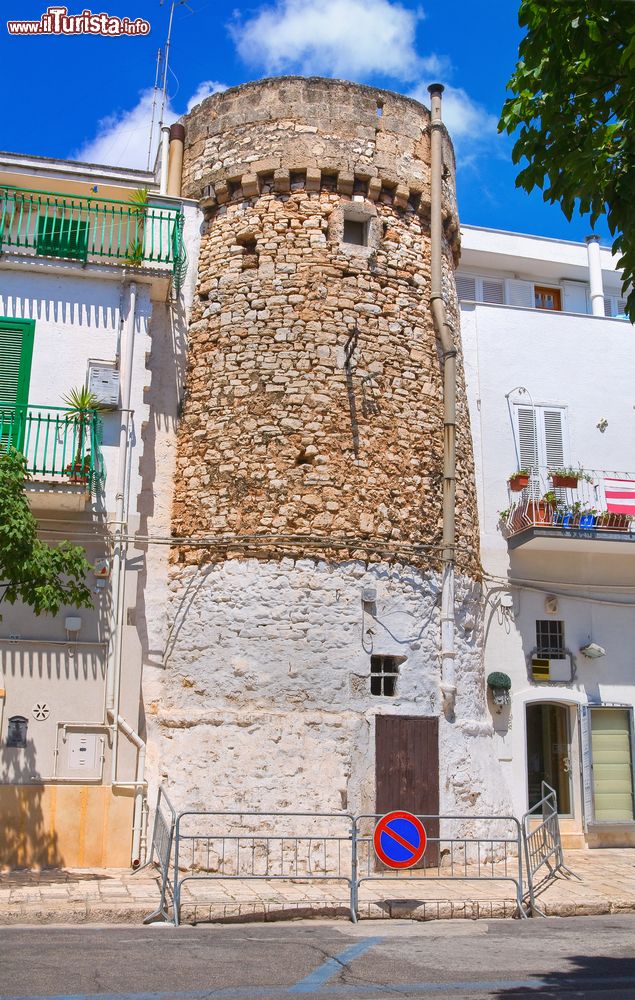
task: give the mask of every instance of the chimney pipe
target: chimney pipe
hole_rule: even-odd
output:
[[[593,234],[586,237],[592,312],[593,316],[605,316],[605,307],[600,252],[600,240],[599,236]]]
[[[456,349],[452,327],[448,320],[442,285],[442,185],[443,153],[442,146],[444,129],[441,111],[443,85],[436,83],[428,87],[431,98],[431,287],[430,304],[436,333],[441,343],[443,362],[444,448],[443,485],[443,569],[441,605],[441,689],[446,717],[453,720],[456,694],[455,641],[455,566],[456,430]]]
[[[183,154],[184,147],[185,129],[180,123],[175,123],[170,127],[169,136],[169,159],[168,174],[167,195],[180,197],[181,193]]]
[[[168,171],[170,126],[166,124],[161,124],[161,154],[160,177],[160,195],[166,195],[168,187]]]

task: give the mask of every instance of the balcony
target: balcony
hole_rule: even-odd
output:
[[[182,213],[179,207],[155,206],[145,202],[107,200],[0,186],[0,251],[43,257],[86,262],[108,262],[134,267],[171,268],[177,288],[182,280],[186,261],[182,238]]]
[[[534,549],[546,545],[550,550],[579,548],[586,549],[590,542],[597,551],[613,552],[625,542],[635,542],[635,474],[602,470],[586,470],[576,485],[556,486],[547,468],[529,470],[527,485],[515,490],[510,487],[508,510],[501,512],[501,526],[511,550],[531,543]]]
[[[96,491],[102,475],[102,459],[99,442],[100,420],[97,411],[92,409],[79,412],[66,408],[0,404],[0,448],[4,453],[13,447],[24,456],[29,477],[27,487],[33,507],[54,506],[69,510],[82,510]]]

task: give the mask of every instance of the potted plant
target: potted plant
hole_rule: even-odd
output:
[[[487,678],[487,685],[491,692],[494,703],[498,708],[510,703],[510,690],[512,685],[511,678],[505,672],[495,671],[489,674]]]
[[[529,470],[525,469],[521,469],[513,473],[509,478],[509,487],[512,492],[519,492],[528,486],[529,482],[530,474]]]
[[[580,467],[576,469],[569,467],[556,468],[558,469],[549,470],[549,474],[554,488],[576,488],[580,480],[591,483],[593,478]]]
[[[128,245],[124,262],[130,266],[139,266],[143,263],[144,257],[144,235],[146,216],[148,205],[148,188],[142,188],[134,191],[131,195],[129,200],[132,206],[131,214],[133,218],[137,217],[134,237]]]
[[[597,514],[595,524],[598,529],[609,530],[624,532],[629,530],[630,519],[629,515],[621,513],[615,513],[606,511],[601,513]]]
[[[101,411],[103,407],[95,395],[85,385],[71,389],[62,399],[68,408],[65,417],[66,422],[74,427],[73,433],[75,454],[71,462],[67,464],[64,470],[65,475],[69,476],[71,482],[80,483],[87,483],[90,474],[91,464],[91,451],[85,451],[86,436],[94,413]]]

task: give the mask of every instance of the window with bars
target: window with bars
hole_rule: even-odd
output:
[[[564,636],[564,622],[560,620],[536,620],[536,656],[547,658],[551,657],[558,658],[564,657],[565,653]]]
[[[376,696],[394,697],[396,693],[396,687],[400,664],[403,660],[395,656],[373,654],[371,658],[371,664],[370,687],[371,695]]]

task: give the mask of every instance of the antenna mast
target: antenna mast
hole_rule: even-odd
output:
[[[157,55],[153,96],[151,121],[147,162],[146,168],[149,172],[152,150],[153,135],[154,129],[155,115],[157,100],[158,88],[158,84],[162,54],[160,47],[157,52]]]

